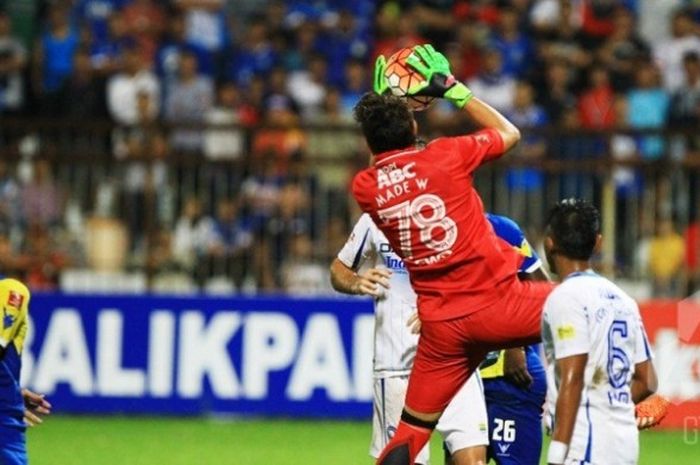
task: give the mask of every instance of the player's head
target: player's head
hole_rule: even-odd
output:
[[[601,243],[601,223],[599,211],[589,201],[574,198],[560,201],[551,210],[548,216],[545,241],[545,249],[550,268],[557,273],[557,257],[563,258],[573,261],[589,261],[593,255],[599,250]]]
[[[402,149],[416,144],[417,127],[412,114],[406,102],[394,95],[379,95],[375,93],[366,93],[354,107],[354,118],[360,125],[371,152],[376,155],[388,151]]]

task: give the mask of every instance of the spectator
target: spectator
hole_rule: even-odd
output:
[[[131,36],[135,39],[143,58],[144,62],[150,66],[153,62],[154,57],[157,50],[157,44],[166,26],[165,15],[161,6],[153,0],[133,0],[123,8],[124,19]]]
[[[344,84],[341,99],[341,108],[344,113],[348,115],[352,115],[352,110],[363,94],[369,90],[369,83],[365,64],[359,60],[349,60],[344,67],[345,73]]]
[[[174,4],[184,13],[186,20],[187,38],[190,43],[207,50],[215,56],[222,51],[227,44],[227,21],[224,8],[226,0],[175,0]]]
[[[233,49],[228,63],[226,69],[226,77],[231,80],[238,82],[244,85],[250,83],[254,76],[268,73],[276,63],[278,59],[270,41],[266,24],[258,19],[249,24],[243,41],[237,49]]]
[[[638,65],[649,59],[650,51],[646,43],[637,35],[635,25],[635,18],[629,10],[619,7],[615,12],[613,19],[613,31],[598,51],[598,58],[605,67],[610,70],[613,88],[619,92],[625,92],[634,84],[634,71]]]
[[[239,207],[235,201],[228,199],[222,199],[217,206],[217,214],[213,224],[213,233],[207,246],[207,255],[205,276],[211,277],[222,273],[232,278],[235,286],[240,289],[246,274],[246,264],[249,259],[248,254],[253,243],[253,236],[250,221],[241,215]]]
[[[186,34],[186,30],[185,19],[183,15],[173,15],[168,22],[168,33],[166,39],[161,43],[156,56],[155,68],[159,77],[163,79],[163,83],[166,88],[176,81],[179,72],[180,62],[180,58],[183,53],[189,53],[197,57],[198,68],[198,72],[210,78],[214,76],[215,71],[211,53],[205,48],[189,40]]]
[[[579,102],[580,119],[583,127],[594,129],[603,129],[612,127],[615,122],[615,115],[613,109],[615,97],[610,81],[608,71],[603,67],[598,65],[591,70],[589,75],[590,87],[582,93]]]
[[[515,82],[513,78],[503,73],[502,56],[498,50],[492,48],[484,51],[481,72],[472,80],[467,83],[468,87],[478,96],[501,112],[509,112],[512,108],[515,91]]]
[[[320,53],[320,45],[321,41],[318,34],[318,25],[310,21],[305,21],[296,28],[293,43],[291,47],[287,47],[282,58],[282,64],[291,72],[302,71],[309,68],[309,62],[312,57]]]
[[[658,69],[650,63],[638,68],[636,76],[636,85],[628,94],[629,109],[628,114],[628,122],[632,128],[645,129],[663,128],[667,118],[670,99],[668,93],[660,86]],[[665,147],[661,136],[645,136],[640,139],[639,151],[644,159],[651,160],[660,158],[663,154]]]
[[[477,23],[471,22],[464,22],[459,24],[456,34],[456,41],[462,55],[461,63],[461,67],[452,69],[458,79],[464,81],[473,79],[479,72],[481,68],[481,58],[482,53],[481,49],[482,45],[478,36],[483,29]]]
[[[179,78],[168,90],[165,105],[164,117],[169,122],[175,124],[186,124],[195,125],[203,123],[207,112],[211,109],[214,99],[213,85],[210,79],[198,73],[198,67],[196,55],[189,53],[184,53],[180,55]],[[175,128],[171,134],[171,147],[177,151],[194,153],[202,150],[202,129],[181,129]]]
[[[307,70],[293,72],[289,78],[287,86],[289,94],[300,106],[303,118],[307,119],[318,113],[324,98],[327,79],[327,61],[320,55],[315,55],[309,59]]]
[[[74,63],[73,67],[74,71],[63,89],[63,97],[64,101],[63,108],[66,116],[74,120],[81,120],[85,121],[94,118],[103,118],[107,115],[105,101],[105,96],[104,81],[95,75],[92,66],[89,53],[85,50],[78,50],[73,59]]]
[[[652,280],[655,297],[680,297],[683,291],[682,286],[684,282],[683,278],[685,254],[685,242],[683,237],[676,231],[672,219],[661,219],[657,224],[657,230],[649,245],[649,270]]]
[[[295,235],[291,238],[289,249],[290,255],[281,266],[282,272],[282,286],[284,291],[292,295],[303,296],[310,296],[327,295],[332,293],[327,274],[327,266],[313,255],[314,246],[310,236],[304,233]]]
[[[386,3],[384,7],[380,9],[377,21],[379,25],[378,39],[375,43],[372,59],[376,58],[380,54],[388,57],[400,49],[430,42],[419,34],[418,27],[417,14],[412,10],[400,12],[391,7],[391,3]]]
[[[20,189],[17,181],[10,171],[10,168],[6,160],[0,158],[0,231],[5,231],[10,232],[11,228],[18,224],[20,217],[19,207]]]
[[[499,50],[503,59],[503,73],[520,78],[525,77],[532,62],[533,49],[529,36],[523,33],[519,28],[519,20],[517,12],[514,8],[505,8],[501,10],[498,30],[491,40],[492,46]]]
[[[35,291],[50,291],[57,290],[61,271],[69,265],[70,261],[67,255],[49,233],[48,229],[44,225],[36,224],[28,229],[25,244],[22,254],[25,258],[26,264],[24,282]]]
[[[543,173],[535,168],[512,168],[507,171],[507,182],[512,197],[513,214],[522,221],[527,220],[526,224],[542,224],[542,214],[544,179]],[[507,115],[515,125],[525,130],[541,128],[548,123],[548,119],[542,108],[534,103],[534,90],[529,83],[522,81],[516,85],[513,108]],[[545,157],[547,146],[544,137],[536,135],[526,135],[521,141],[513,155],[517,159],[526,160],[533,164]]]
[[[193,272],[198,258],[205,255],[207,250],[208,244],[210,244],[214,235],[214,223],[213,219],[203,214],[202,206],[199,200],[193,197],[191,197],[185,200],[180,216],[176,223],[174,233],[172,244],[172,254],[176,262],[184,269]]]
[[[122,61],[126,49],[133,46],[133,39],[129,36],[126,22],[121,12],[114,12],[109,18],[107,22],[108,27],[106,37],[102,40],[93,42],[91,50],[91,58],[93,67],[103,76],[108,76],[121,71],[124,63]]]
[[[690,127],[700,125],[700,54],[693,52],[688,52],[683,56],[684,80],[683,85],[677,90],[673,97],[670,108],[670,116],[669,121],[675,126]]]
[[[242,156],[244,145],[244,134],[239,128],[214,128],[206,130],[204,137],[204,154],[209,160],[238,159]],[[205,113],[205,122],[210,125],[237,125],[242,122],[241,113],[241,97],[237,85],[231,82],[227,82],[220,85],[217,92],[217,104]]]
[[[155,218],[155,204],[163,197],[167,178],[167,169],[164,163],[168,150],[165,138],[155,125],[154,103],[150,94],[141,91],[137,96],[137,120],[134,127],[120,128],[115,134],[115,156],[126,160],[123,180],[123,188],[125,212],[127,218],[132,247],[136,250],[143,245],[142,240],[147,239],[144,235],[149,219]]]
[[[68,10],[60,4],[51,6],[48,15],[48,30],[38,41],[35,46],[33,78],[35,94],[41,99],[42,112],[48,115],[54,115],[60,113],[61,95],[60,91],[72,72],[73,57],[79,45],[79,38],[75,31],[71,28]]]
[[[368,38],[361,27],[356,17],[349,10],[345,9],[339,12],[337,23],[326,32],[320,46],[322,52],[328,58],[329,82],[334,85],[341,85],[344,81],[347,86],[347,68],[348,64],[357,62],[367,57],[369,53],[369,43]]]
[[[126,2],[126,0],[78,0],[74,2],[73,13],[77,17],[79,24],[87,26],[94,44],[101,44],[109,40],[111,26],[110,21],[118,12]]]
[[[124,51],[124,71],[111,77],[107,85],[107,100],[109,113],[117,123],[125,125],[132,125],[137,123],[139,119],[137,100],[140,93],[148,94],[149,101],[153,104],[149,107],[151,112],[150,117],[158,116],[160,105],[160,85],[155,75],[147,68],[139,51],[133,47]]]
[[[22,209],[22,220],[24,225],[38,225],[42,227],[49,226],[56,226],[60,224],[64,199],[64,189],[53,179],[51,167],[48,161],[43,159],[39,159],[34,163],[32,180],[22,187],[20,195],[20,202]]]
[[[252,143],[252,154],[253,158],[274,160],[274,164],[277,174],[282,175],[286,174],[290,158],[304,150],[306,145],[306,134],[298,128],[299,117],[294,110],[293,101],[285,95],[273,94],[266,101],[266,111],[265,122],[267,127],[255,132]]]
[[[12,28],[10,17],[5,13],[0,12],[0,113],[9,113],[16,112],[22,108],[24,101],[24,82],[22,74],[25,68],[27,61],[26,51],[21,42],[12,36]]]
[[[549,117],[551,121],[560,121],[563,113],[576,106],[577,101],[576,97],[571,91],[571,72],[565,61],[557,59],[548,64],[546,70],[545,81],[539,93],[539,99],[545,112]],[[576,119],[580,125],[580,119],[578,115]]]
[[[654,49],[654,59],[659,63],[663,77],[665,88],[672,92],[682,86],[684,77],[682,63],[684,55],[689,52],[700,53],[700,39],[696,32],[696,25],[691,13],[686,10],[679,10],[673,15],[672,22],[672,38],[657,43]]]

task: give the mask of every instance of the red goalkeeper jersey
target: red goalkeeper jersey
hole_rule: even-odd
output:
[[[481,199],[473,186],[473,172],[484,162],[498,157],[504,150],[503,141],[497,131],[488,129],[466,136],[436,139],[424,147],[415,147],[376,155],[375,165],[357,173],[352,184],[352,191],[362,210],[368,213],[390,242],[391,247],[402,257],[410,273],[412,284],[417,294],[420,318],[425,321],[446,320],[462,316],[495,304],[504,294],[512,283],[517,282],[518,253],[504,241],[498,239],[486,217]]]

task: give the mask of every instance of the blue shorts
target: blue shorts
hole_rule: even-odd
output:
[[[13,443],[5,443],[0,445],[0,465],[28,465],[28,460],[25,442],[15,442]]]
[[[542,411],[544,400],[544,391],[526,393],[502,378],[484,380],[488,416],[489,420],[489,441],[488,456],[499,465],[539,465],[543,438],[542,425]]]

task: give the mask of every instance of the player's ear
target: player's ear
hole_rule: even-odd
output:
[[[417,136],[418,132],[418,126],[417,122],[414,117],[413,121],[412,119],[413,135],[416,136]]]
[[[596,236],[596,240],[594,248],[594,254],[600,254],[600,253],[602,249],[602,240],[603,238],[601,234],[599,234]]]
[[[549,252],[550,251],[554,248],[554,243],[552,238],[550,237],[552,236],[546,236],[544,240],[544,245],[545,251]]]

